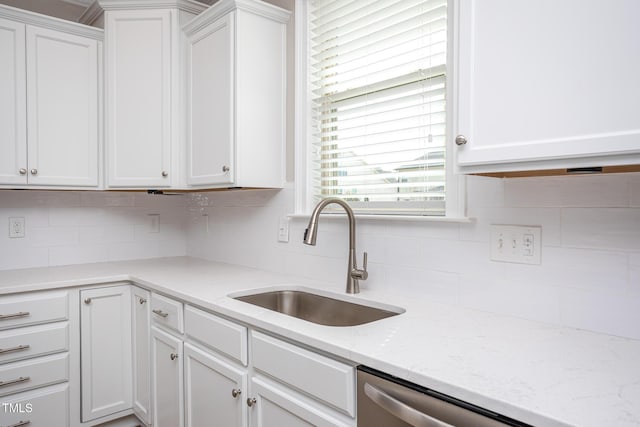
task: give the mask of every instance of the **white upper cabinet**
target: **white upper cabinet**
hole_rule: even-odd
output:
[[[0,18],[0,95],[0,148],[0,184],[27,184],[26,131],[26,103],[25,90],[26,86],[25,57],[25,24],[6,19]]]
[[[457,75],[453,90],[457,93],[457,120],[451,140],[462,134],[467,142],[456,147],[458,171],[464,172],[495,172],[634,164],[640,164],[640,85],[637,80],[640,73],[640,26],[636,23],[640,12],[640,2],[633,0],[614,0],[604,4],[579,0],[514,2],[510,0],[461,0],[458,4],[456,71]]]
[[[104,10],[105,33],[106,91],[106,134],[107,188],[178,188],[184,184],[184,115],[185,107],[184,97],[185,38],[179,27],[208,6],[197,2],[184,0],[150,0],[142,7],[137,1],[100,0],[99,4]]]
[[[171,122],[172,44],[171,32],[172,10],[119,10],[106,13],[105,27],[106,33],[106,128],[108,175],[107,183],[109,187],[167,187],[171,185],[172,170],[171,165]]]
[[[40,187],[73,188],[99,187],[100,182],[101,106],[102,62],[102,30],[56,20],[40,15],[0,6],[0,119],[0,185],[7,187],[36,186]]]
[[[254,187],[281,188],[284,183],[284,162],[286,98],[286,25],[290,12],[260,1],[221,0],[184,27],[188,39],[187,60],[187,184],[191,186],[224,187]]]
[[[27,103],[29,183],[44,185],[77,186],[98,186],[98,155],[99,139],[98,116],[98,44],[96,40],[48,29],[28,26],[26,34],[27,39]]]

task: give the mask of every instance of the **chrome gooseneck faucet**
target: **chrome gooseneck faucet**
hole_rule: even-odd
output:
[[[315,246],[317,237],[317,224],[319,215],[326,206],[330,204],[337,204],[343,207],[347,214],[349,223],[349,254],[347,275],[346,288],[346,293],[353,294],[359,293],[359,280],[365,280],[368,278],[367,265],[367,253],[364,251],[363,269],[357,269],[355,238],[356,240],[355,229],[355,217],[353,212],[349,205],[341,199],[337,198],[326,198],[319,202],[312,213],[309,223],[304,235],[304,244]]]

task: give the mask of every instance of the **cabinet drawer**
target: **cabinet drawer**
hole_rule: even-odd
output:
[[[53,386],[30,391],[13,395],[2,399],[3,409],[0,426],[4,427],[14,425],[32,427],[69,427],[68,404],[68,383]]]
[[[184,331],[183,304],[180,302],[156,294],[152,294],[151,301],[152,320],[153,324],[172,329],[182,334]]]
[[[190,306],[185,307],[185,331],[188,337],[241,363],[246,366],[247,364],[247,328]]]
[[[0,297],[0,329],[5,329],[19,326],[23,326],[55,321],[64,320],[68,319],[68,293],[65,291],[57,291],[55,292],[41,292],[20,294]]]
[[[25,361],[14,362],[0,366],[0,396],[16,393],[26,390],[66,381],[68,380],[68,353],[64,353]]]
[[[351,416],[355,416],[355,368],[345,364],[252,330],[252,351],[254,367],[280,381],[322,401]]]
[[[69,339],[68,322],[60,322],[56,323],[20,328],[10,330],[0,331],[0,364],[4,363],[68,350],[69,346]]]

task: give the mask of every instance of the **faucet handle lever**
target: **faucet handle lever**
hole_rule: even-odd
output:
[[[354,279],[361,280],[365,280],[368,278],[367,265],[367,256],[368,258],[367,252],[364,252],[363,257],[363,268],[359,269],[354,265],[353,269],[351,272],[351,277]]]

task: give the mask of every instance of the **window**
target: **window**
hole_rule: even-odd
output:
[[[325,197],[340,197],[361,213],[427,215],[444,215],[447,174],[446,138],[447,46],[447,0],[309,0],[307,14],[308,102],[310,114],[308,139],[310,143],[306,176],[310,193],[308,198],[312,204]]]

